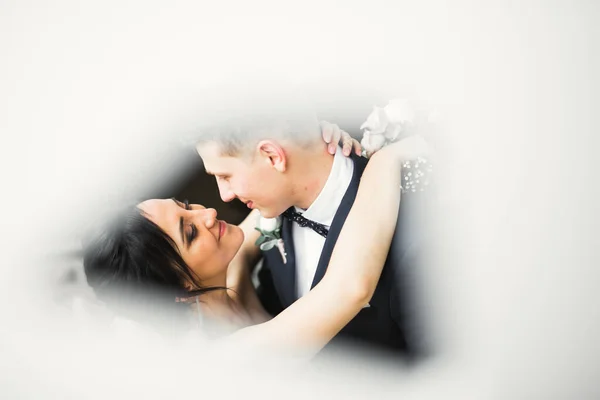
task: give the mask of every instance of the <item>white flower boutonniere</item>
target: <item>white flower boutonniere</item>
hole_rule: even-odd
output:
[[[281,216],[274,218],[264,218],[259,216],[255,229],[261,233],[261,235],[254,244],[259,246],[262,251],[267,251],[275,247],[277,247],[282,257],[284,264],[287,263],[286,254],[283,240],[281,236],[282,217]]]

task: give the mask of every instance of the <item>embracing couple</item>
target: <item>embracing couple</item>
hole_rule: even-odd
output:
[[[270,116],[235,120],[198,133],[194,143],[208,173],[214,175],[223,201],[242,200],[252,211],[238,227],[220,220],[215,209],[174,199],[146,200],[129,209],[87,242],[84,263],[87,280],[100,299],[107,299],[119,291],[148,292],[193,316],[195,321],[217,321],[226,331],[216,340],[225,341],[238,339],[253,345],[273,345],[299,349],[311,357],[332,341],[359,344],[410,359],[424,355],[427,333],[422,330],[423,311],[416,307],[414,274],[423,252],[423,247],[418,208],[422,190],[402,190],[402,186],[416,170],[411,161],[427,155],[427,147],[419,137],[410,137],[385,146],[367,159],[360,156],[361,145],[335,125],[318,121],[315,114],[284,111]],[[262,258],[262,294],[258,295],[252,282],[252,270]]]

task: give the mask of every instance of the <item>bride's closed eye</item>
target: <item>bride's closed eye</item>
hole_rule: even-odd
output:
[[[189,224],[190,229],[186,231],[186,237],[188,245],[192,243],[193,241],[197,236],[197,229],[195,225],[193,224]],[[192,210],[192,209],[187,199],[185,199],[183,203],[179,202],[180,201],[175,200],[177,204],[184,207],[181,207],[187,210]]]
[[[197,229],[195,225],[194,224],[190,224],[191,228],[191,230],[188,234],[188,243],[192,243],[195,238],[196,238],[197,234]],[[192,209],[187,199],[186,199],[184,204],[187,211]]]
[[[191,244],[196,237],[197,235],[197,230],[195,225],[194,224],[190,224],[191,229],[190,232],[187,233],[187,239],[189,244]]]

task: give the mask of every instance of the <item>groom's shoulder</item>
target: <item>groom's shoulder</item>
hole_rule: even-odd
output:
[[[357,172],[355,175],[361,176],[369,161],[370,160],[362,156],[356,155],[357,154],[353,153],[352,152],[350,156],[354,164],[354,167]]]

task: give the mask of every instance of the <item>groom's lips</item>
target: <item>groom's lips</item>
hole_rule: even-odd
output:
[[[253,205],[254,205],[252,201],[248,201],[246,204],[248,208],[253,209]]]

